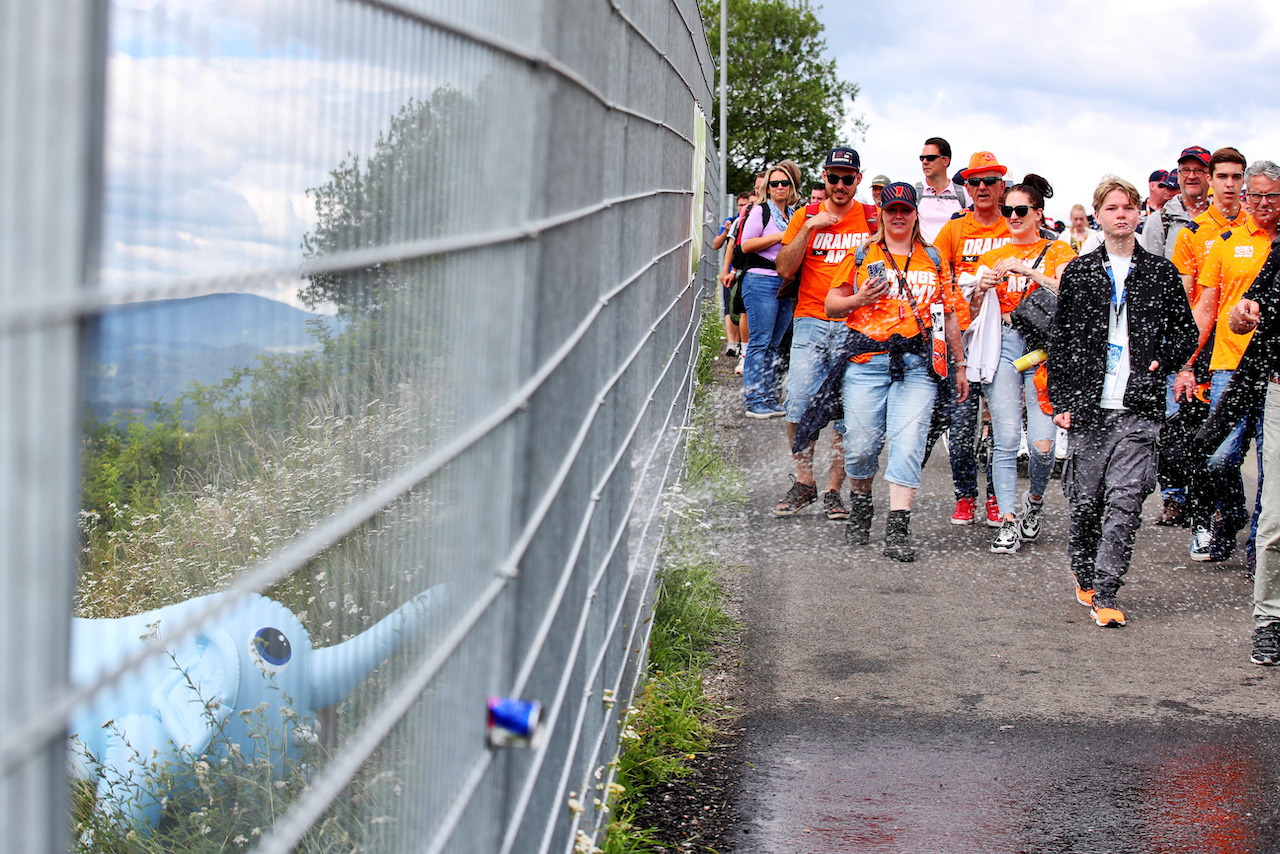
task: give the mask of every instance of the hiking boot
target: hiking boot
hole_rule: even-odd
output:
[[[1280,622],[1274,622],[1256,626],[1253,632],[1251,662],[1258,665],[1269,666],[1280,664]]]
[[[884,555],[901,562],[913,562],[915,558],[915,552],[910,543],[909,527],[910,519],[910,510],[891,510],[887,518]]]
[[[817,497],[816,484],[802,484],[796,481],[781,501],[773,508],[773,515],[783,517],[795,515],[799,510],[815,501]]]
[[[1029,491],[1024,493],[1022,501],[1022,508],[1019,521],[1019,534],[1022,541],[1033,541],[1039,536],[1041,525],[1040,517],[1043,510],[1043,499],[1039,502],[1032,502]]]
[[[971,497],[957,499],[954,511],[950,521],[954,525],[972,525],[975,519],[976,499]]]
[[[1126,624],[1125,614],[1117,607],[1114,598],[1106,599],[1095,594],[1091,608],[1091,616],[1099,627],[1109,628],[1120,627]]]
[[[1184,504],[1173,499],[1165,499],[1161,516],[1157,522],[1158,526],[1175,527],[1188,527],[1191,520],[1185,515]]]
[[[990,547],[991,553],[998,553],[1015,554],[1018,550],[1021,543],[1019,532],[1019,523],[1015,520],[1009,520],[1003,522]]]
[[[1190,551],[1190,560],[1200,562],[1209,561],[1211,546],[1213,538],[1210,529],[1198,524],[1194,529]]]
[[[848,545],[865,545],[869,543],[870,529],[874,513],[874,509],[871,495],[850,493],[849,515],[845,530],[845,540]]]
[[[989,496],[986,501],[985,507],[986,511],[986,526],[996,528],[1003,526],[1003,518],[1000,512],[997,500],[995,496]]]
[[[833,521],[843,521],[849,519],[849,511],[842,502],[839,490],[831,490],[823,493],[823,504],[827,519]]]

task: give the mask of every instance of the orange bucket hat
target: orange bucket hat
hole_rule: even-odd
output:
[[[961,179],[967,179],[970,173],[986,171],[998,171],[1002,177],[1007,173],[1007,168],[999,163],[995,155],[988,151],[980,151],[971,156],[968,168],[960,172]]]

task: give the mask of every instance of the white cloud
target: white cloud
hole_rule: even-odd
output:
[[[891,4],[831,4],[817,11],[841,75],[863,88],[852,109],[871,124],[864,140],[854,142],[870,175],[883,172],[895,180],[921,181],[918,156],[924,138],[937,135],[948,139],[955,153],[950,171],[963,167],[973,151],[993,150],[1015,180],[1032,171],[1047,177],[1057,191],[1047,207],[1050,214],[1064,218],[1072,203],[1087,203],[1100,175],[1113,172],[1144,188],[1151,170],[1171,167],[1185,145],[1236,146],[1250,159],[1280,160],[1280,114],[1263,87],[1280,64],[1280,4],[1246,2],[1227,7],[1198,0],[1143,0],[1121,3],[1048,3],[1025,0],[961,0],[947,4],[904,0]]]

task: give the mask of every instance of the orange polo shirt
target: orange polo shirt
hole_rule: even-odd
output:
[[[878,261],[885,262],[885,274],[891,284],[884,297],[872,304],[855,309],[846,319],[847,325],[877,341],[884,341],[896,333],[906,339],[920,335],[920,326],[913,317],[911,303],[904,286],[909,287],[916,302],[920,321],[927,329],[931,324],[930,305],[941,301],[945,313],[956,312],[959,300],[944,265],[940,279],[938,269],[922,245],[916,243],[910,256],[893,255],[893,263],[888,263],[882,246],[878,243],[869,247],[860,268],[856,266],[854,253],[849,253],[836,271],[831,288],[852,282],[860,289],[868,280],[868,267]],[[894,269],[896,262],[898,274]]]
[[[1243,207],[1234,219],[1229,219],[1211,203],[1206,210],[1195,217],[1192,224],[1178,231],[1172,257],[1173,262],[1181,274],[1192,276],[1195,281],[1189,296],[1190,304],[1194,306],[1199,298],[1202,287],[1199,282],[1200,271],[1211,249],[1221,233],[1242,226],[1249,218]]]
[[[1058,278],[1062,267],[1077,256],[1068,243],[1043,238],[1029,244],[1015,244],[1011,242],[983,254],[979,260],[979,266],[994,268],[997,262],[1004,258],[1015,258],[1029,267],[1039,258],[1041,251],[1046,252],[1036,269],[1053,278]],[[996,284],[996,291],[1002,313],[1012,312],[1017,306],[1033,281],[1030,277],[1012,273]]]
[[[863,205],[855,201],[850,209],[840,221],[828,229],[816,230],[812,234],[799,271],[800,282],[794,316],[830,320],[824,309],[826,295],[833,285],[838,267],[847,257],[851,259],[858,247],[869,240],[871,231]],[[805,220],[805,208],[801,207],[792,217],[781,242],[785,247],[796,237]]]
[[[977,269],[982,255],[1009,243],[1012,239],[1006,220],[1001,216],[991,225],[983,225],[977,221],[972,210],[964,210],[954,216],[945,224],[933,243],[942,255],[944,268],[949,266],[948,274],[954,283],[962,273],[972,273]],[[971,321],[967,304],[962,304],[957,314],[961,329],[967,329]]]
[[[1210,370],[1233,370],[1237,368],[1245,348],[1253,333],[1237,334],[1230,330],[1228,322],[1230,311],[1252,284],[1270,252],[1271,240],[1264,231],[1250,220],[1221,234],[1212,242],[1197,279],[1197,290],[1219,287],[1215,341],[1210,366]]]

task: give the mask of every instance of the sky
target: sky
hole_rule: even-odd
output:
[[[1033,2],[1029,0],[895,0],[891,2],[828,2],[814,11],[825,26],[828,51],[837,61],[837,75],[862,87],[850,111],[869,125],[864,137],[845,132],[860,154],[865,173],[914,183],[923,179],[918,158],[924,138],[941,135],[953,146],[952,172],[967,165],[969,156],[980,149],[993,151],[1015,181],[1032,171],[1047,178],[1056,190],[1045,211],[1063,220],[1075,202],[1091,207],[1092,191],[1102,176],[1113,173],[1134,183],[1145,197],[1151,171],[1173,168],[1182,148],[1236,146],[1249,160],[1280,160],[1280,105],[1268,85],[1280,76],[1280,3],[1249,0],[1227,5],[1188,0],[1113,0],[1109,2]]]

